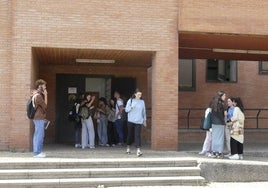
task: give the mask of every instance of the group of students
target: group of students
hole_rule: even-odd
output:
[[[127,102],[124,108],[124,103],[120,96],[119,92],[115,91],[114,95],[114,99],[110,99],[108,104],[106,99],[103,97],[100,98],[96,107],[93,104],[95,100],[95,96],[93,96],[89,93],[85,93],[81,101],[75,103],[75,110],[78,115],[78,119],[72,118],[72,120],[75,120],[75,147],[80,147],[83,149],[87,148],[87,147],[92,149],[95,148],[95,132],[94,128],[93,119],[96,119],[97,125],[98,145],[103,146],[109,146],[122,145],[124,142],[124,121],[128,121],[127,122],[127,137],[126,141],[127,147],[126,153],[130,155],[130,146],[134,139],[137,150],[137,156],[142,156],[141,147],[141,129],[142,125],[146,127],[146,115],[145,104],[141,97],[142,97],[142,92],[137,88],[133,95]],[[86,107],[89,111],[89,116],[85,118],[79,117],[79,111],[82,107]],[[124,113],[127,113],[127,119],[125,120],[123,117]]]
[[[206,131],[206,137],[203,146],[202,150],[199,154],[207,156],[213,158],[222,158],[224,157],[223,153],[224,149],[224,136],[226,139],[226,144],[228,152],[226,156],[230,159],[237,160],[243,160],[243,154],[244,132],[244,123],[245,117],[243,113],[244,109],[242,101],[239,97],[231,97],[227,99],[227,104],[225,103],[226,97],[226,93],[220,90],[215,97],[211,101],[208,109],[207,109],[205,114],[211,113],[211,118],[212,128]]]

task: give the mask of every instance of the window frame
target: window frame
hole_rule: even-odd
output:
[[[180,86],[180,78],[179,81],[179,91],[182,92],[192,92],[196,91],[196,60],[194,59],[185,59],[188,60],[192,60],[192,87],[182,86]],[[178,62],[178,64],[180,60],[179,58]],[[180,68],[179,66],[179,70],[180,72]],[[179,65],[180,67],[180,64]]]
[[[259,61],[259,74],[262,75],[268,75],[268,69],[266,70],[263,69],[263,64],[264,62],[268,64],[268,61]]]
[[[208,60],[210,59],[206,59],[206,72],[205,76],[206,82],[211,83],[237,83],[238,81],[238,61],[236,60],[220,59],[216,59],[218,64],[219,62],[219,60],[224,60],[226,64],[226,61],[232,62],[230,61],[235,61],[236,66],[235,75],[236,73],[235,78],[236,76],[235,81],[230,81],[222,80],[216,79],[218,80],[214,79],[216,80],[209,80],[208,77]]]

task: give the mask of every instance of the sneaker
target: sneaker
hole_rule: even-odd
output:
[[[112,143],[112,147],[115,147],[117,145],[113,144]]]
[[[240,159],[238,154],[235,154],[231,156],[230,155],[229,159],[234,160],[239,160]]]
[[[239,160],[243,160],[243,154],[239,154]]]
[[[128,154],[132,153],[130,151],[130,147],[128,145],[127,148],[126,153]]]
[[[75,148],[80,148],[82,146],[79,144],[75,144]]]
[[[34,156],[34,158],[45,158],[46,156],[46,154],[42,152],[40,153],[39,154]]]
[[[205,155],[206,153],[206,151],[202,151],[197,154],[201,155]]]
[[[137,150],[137,155],[138,157],[142,156],[143,153],[141,152],[139,148]]]
[[[222,153],[216,153],[216,157],[219,159],[223,159],[224,157]]]
[[[95,146],[91,146],[88,148],[93,149],[95,148]]]
[[[224,155],[224,157],[229,158],[231,155],[231,153],[227,153],[229,154]]]
[[[106,147],[110,147],[110,145],[108,144],[106,144]]]
[[[207,157],[212,158],[216,158],[216,155],[213,153],[209,153],[207,156]]]

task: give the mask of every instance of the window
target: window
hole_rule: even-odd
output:
[[[179,90],[182,91],[195,91],[195,71],[196,73],[195,66],[195,61],[191,59],[179,59]]]
[[[224,60],[212,59],[208,59],[207,62],[206,81],[217,82],[237,82],[237,61],[231,60]]]
[[[268,61],[262,61],[260,62],[259,63],[259,74],[268,74]]]

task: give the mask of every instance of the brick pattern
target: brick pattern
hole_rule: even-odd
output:
[[[33,128],[25,113],[25,105],[36,78],[42,78],[48,81],[49,100],[48,118],[55,124],[55,77],[57,73],[105,74],[109,73],[118,76],[132,76],[137,78],[138,85],[143,91],[145,99],[152,108],[152,127],[144,135],[152,134],[152,149],[163,149],[176,150],[178,142],[178,106],[185,106],[204,107],[219,88],[229,93],[242,96],[248,107],[266,104],[266,100],[255,100],[267,95],[264,85],[268,85],[263,76],[258,76],[256,63],[246,62],[239,63],[239,76],[237,84],[213,84],[205,82],[204,71],[204,63],[201,59],[197,64],[197,92],[178,92],[178,31],[188,31],[249,34],[267,34],[267,25],[263,24],[268,19],[265,8],[266,0],[254,1],[243,0],[238,2],[228,1],[222,2],[216,1],[168,0],[164,1],[158,0],[107,0],[103,1],[97,0],[79,0],[75,1],[67,0],[35,0],[14,1],[4,0],[0,3],[0,25],[1,29],[0,36],[1,79],[0,88],[1,96],[0,100],[1,104],[0,109],[1,114],[0,125],[2,130],[8,130],[0,132],[0,149],[14,149],[27,150],[31,149],[31,143]],[[53,66],[49,64],[40,64],[32,51],[32,47],[48,47],[88,49],[143,50],[155,52],[152,62],[152,66],[148,71],[144,69],[123,67],[118,68],[62,65]],[[45,138],[52,142],[55,137],[55,130],[49,129]],[[256,88],[262,91],[256,93]]]
[[[268,35],[268,25],[264,23],[268,18],[267,9],[268,1],[264,0],[252,1],[254,0],[243,0],[235,1],[229,0],[221,1],[201,0],[203,1],[189,0],[178,0],[179,4],[178,25],[180,31],[206,32],[211,33],[226,33],[243,34],[264,35]]]

